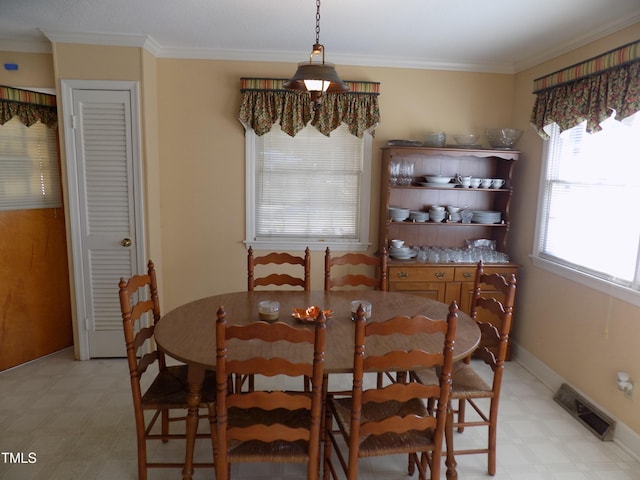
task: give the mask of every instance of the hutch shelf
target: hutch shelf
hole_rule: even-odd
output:
[[[519,156],[519,151],[504,150],[455,148],[435,148],[415,146],[386,146],[382,148],[381,193],[379,228],[379,249],[390,248],[390,239],[401,239],[409,246],[463,249],[467,247],[467,240],[485,239],[494,240],[498,251],[508,254],[509,213],[512,191],[512,169]],[[387,276],[389,290],[409,292],[449,303],[455,300],[463,311],[469,313],[476,263],[429,263],[413,258],[409,260],[395,259],[390,255]],[[389,207],[407,208],[412,211],[428,211],[432,205],[445,206],[454,206],[474,211],[500,212],[501,223],[474,223],[450,222],[446,219],[442,222],[391,221]],[[478,178],[498,178],[505,181],[501,188],[473,188],[448,185],[440,186],[425,185],[424,175],[467,176]],[[391,162],[407,162],[413,165],[413,177],[410,184],[400,185],[391,183]],[[485,263],[485,270],[490,273],[508,274],[517,273],[517,265],[510,263]]]

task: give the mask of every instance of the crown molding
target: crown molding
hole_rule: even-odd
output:
[[[147,50],[155,56],[159,56],[162,49],[158,43],[150,36],[141,34],[130,35],[118,34],[100,34],[92,33],[70,32],[41,31],[52,43],[67,43],[93,45],[132,47],[143,48]]]

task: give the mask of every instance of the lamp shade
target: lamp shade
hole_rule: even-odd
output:
[[[291,79],[284,82],[283,86],[288,89],[299,91],[314,91],[334,93],[348,91],[349,87],[340,79],[332,63],[321,63],[303,62],[298,64],[298,67],[294,75]]]

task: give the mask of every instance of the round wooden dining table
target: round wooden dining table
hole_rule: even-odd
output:
[[[165,314],[155,327],[155,339],[160,349],[173,358],[189,365],[189,411],[187,419],[187,442],[183,480],[191,480],[193,472],[193,452],[198,420],[198,403],[205,370],[216,370],[216,346],[215,333],[216,313],[221,306],[225,309],[228,324],[247,324],[258,320],[258,302],[265,300],[280,302],[280,321],[295,324],[304,324],[292,316],[294,309],[315,306],[332,311],[332,317],[327,321],[324,375],[352,372],[355,324],[351,321],[351,302],[361,300],[372,304],[371,321],[382,321],[398,315],[422,315],[435,319],[445,319],[449,311],[449,305],[427,298],[404,293],[367,290],[331,291],[265,291],[245,291],[216,295],[189,302]],[[480,341],[480,331],[474,320],[459,310],[454,352],[454,360],[462,359],[474,351]],[[413,337],[412,344],[399,346],[405,348],[441,349],[443,345],[432,338]],[[250,352],[235,351],[234,356],[263,355],[268,352],[257,351],[252,347]]]

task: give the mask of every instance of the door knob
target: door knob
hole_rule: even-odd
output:
[[[125,247],[129,247],[133,244],[132,243],[131,239],[127,238],[124,238],[121,242],[121,246]]]

